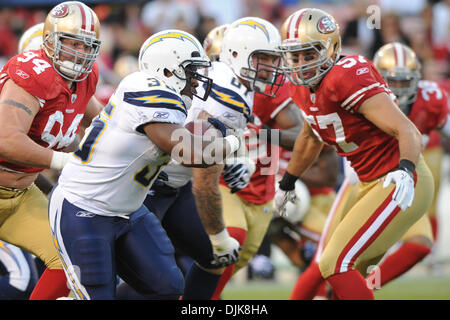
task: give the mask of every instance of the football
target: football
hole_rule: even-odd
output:
[[[202,135],[208,130],[211,128],[214,128],[212,124],[206,120],[194,120],[196,121],[191,121],[186,124],[185,123],[185,128],[189,130],[192,133],[196,135]]]

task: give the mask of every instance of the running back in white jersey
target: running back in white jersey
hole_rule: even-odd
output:
[[[123,79],[106,106],[99,116],[95,118],[86,132],[78,150],[64,168],[59,179],[59,184],[66,199],[76,206],[94,213],[104,215],[127,215],[138,209],[142,204],[149,189],[161,170],[170,160],[170,156],[166,154],[147,137],[142,128],[144,124],[155,122],[163,122],[179,124],[183,125],[187,114],[186,108],[181,96],[157,79],[140,72],[136,72]]]
[[[254,92],[247,89],[238,79],[231,68],[226,64],[222,62],[213,62],[211,67],[207,71],[207,76],[213,79],[212,89],[208,98],[206,101],[194,97],[192,105],[188,112],[186,123],[196,120],[201,111],[205,111],[221,121],[231,128],[244,130],[251,115],[253,107]],[[168,174],[169,178],[167,185],[174,188],[178,188],[186,184],[192,177],[192,168],[185,167],[175,161],[171,161],[169,165],[163,170]],[[200,87],[196,89],[201,97],[204,92],[204,88]]]

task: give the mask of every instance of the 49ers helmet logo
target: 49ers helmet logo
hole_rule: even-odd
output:
[[[332,20],[327,16],[323,16],[319,21],[317,25],[317,27],[318,31],[324,34],[326,34],[334,32],[337,28],[337,27],[333,20]]]
[[[57,6],[51,11],[51,16],[52,16],[56,18],[60,18],[64,17],[68,14],[69,10],[68,6],[65,4],[61,4]]]

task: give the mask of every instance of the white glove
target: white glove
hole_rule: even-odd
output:
[[[278,213],[281,217],[285,217],[287,216],[286,211],[286,205],[288,202],[292,202],[295,206],[299,200],[298,199],[296,194],[295,189],[287,191],[278,188],[275,194],[273,202],[273,212]]]
[[[255,163],[250,158],[246,157],[237,157],[232,165],[225,165],[225,170],[223,173],[223,177],[229,188],[231,188],[231,193],[237,192],[243,189],[248,186],[251,177],[255,171],[256,167]]]
[[[214,235],[209,235],[211,243],[213,247],[214,260],[210,263],[218,268],[226,267],[231,265],[237,262],[239,257],[239,251],[241,248],[239,243],[235,238],[230,237],[226,229]]]
[[[404,170],[398,169],[398,170],[388,173],[383,184],[383,188],[388,187],[391,182],[394,182],[396,186],[395,190],[393,194],[392,199],[397,202],[397,205],[402,209],[400,210],[405,211],[407,207],[411,207],[414,197],[414,181],[412,177],[408,172]]]

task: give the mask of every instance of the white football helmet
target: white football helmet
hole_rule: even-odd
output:
[[[308,189],[302,181],[298,179],[295,183],[295,192],[297,199],[295,204],[289,201],[286,204],[286,212],[285,219],[292,223],[292,224],[296,224],[302,221],[307,211],[309,210],[311,197]],[[279,183],[276,183],[276,188],[278,188]]]
[[[100,24],[97,16],[94,11],[84,4],[77,1],[67,1],[59,4],[53,8],[47,16],[44,24],[43,33],[44,50],[53,63],[53,67],[61,76],[67,80],[79,82],[87,78],[99,53],[100,47]],[[81,41],[91,48],[89,52],[76,50],[69,46],[63,44],[63,40],[72,40]],[[71,60],[61,60],[61,55],[71,57]]]
[[[210,93],[212,83],[212,79],[202,75],[197,72],[197,68],[206,68],[210,67],[211,63],[202,46],[194,36],[186,32],[179,30],[172,29],[159,32],[153,35],[145,41],[140,50],[138,61],[139,63],[139,70],[159,79],[179,93],[187,86],[191,86],[191,78],[202,82],[205,89],[203,96],[198,96],[195,90],[191,87],[192,94],[205,101]],[[173,76],[167,76],[167,71],[171,72]]]
[[[31,27],[24,32],[19,41],[18,49],[18,53],[21,53],[25,51],[34,50],[40,49],[43,42],[43,33],[44,23],[40,23]]]
[[[224,34],[219,60],[229,65],[237,76],[249,81],[251,89],[270,96],[274,96],[278,88],[284,81],[280,66],[279,54],[276,50],[281,43],[281,37],[276,27],[271,23],[263,19],[255,17],[247,17],[236,20],[228,27]],[[274,64],[272,65],[257,62],[255,66],[253,62],[253,56],[259,53],[262,53],[274,56]],[[264,79],[258,78],[258,71],[265,70],[269,71],[273,75],[268,79]],[[266,92],[267,86],[270,86],[270,90]]]

